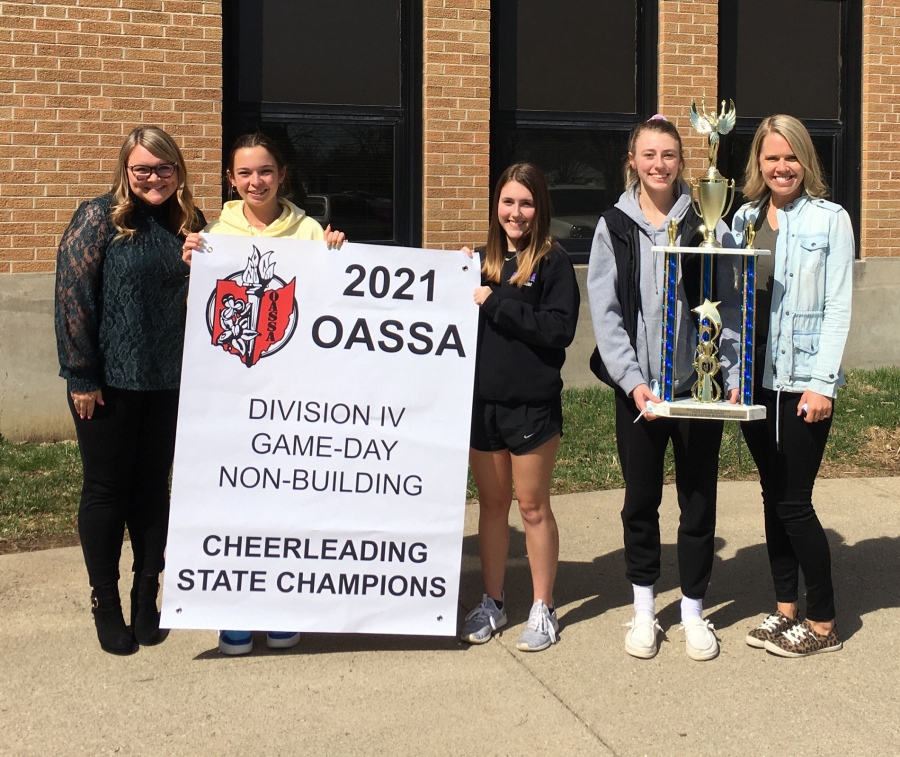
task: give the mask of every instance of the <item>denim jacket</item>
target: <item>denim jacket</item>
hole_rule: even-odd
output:
[[[854,246],[853,232],[848,214],[837,204],[821,199],[812,199],[805,193],[777,213],[779,229],[776,246],[770,325],[763,378],[764,387],[777,391],[803,392],[807,389],[834,399],[838,387],[845,383],[840,364],[850,324]],[[732,226],[736,242],[743,244],[743,231],[749,222],[756,223],[760,208],[746,203],[735,215]]]

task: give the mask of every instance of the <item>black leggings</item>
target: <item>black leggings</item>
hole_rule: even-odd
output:
[[[741,424],[742,431],[759,472],[763,498],[767,549],[778,603],[795,603],[798,599],[799,570],[802,569],[807,592],[807,619],[818,622],[829,622],[835,617],[830,551],[825,532],[813,508],[812,491],[823,456],[832,421],[831,417],[811,424],[796,415],[801,394],[782,392],[779,403],[775,392],[758,389],[756,401],[767,406],[767,419]],[[776,423],[780,423],[780,451],[776,442]]]
[[[662,496],[665,452],[670,438],[673,444],[676,472],[676,485],[680,514],[677,543],[680,584],[683,595],[692,599],[703,599],[710,579],[715,549],[716,501],[719,451],[723,430],[723,421],[656,418],[652,421],[643,420],[633,423],[638,414],[634,400],[616,391],[616,425],[617,445],[625,482],[625,501],[622,513],[627,578],[634,584],[646,586],[655,584],[660,575],[661,543],[659,520],[659,507]]]
[[[105,405],[97,405],[91,419],[80,419],[69,396],[69,405],[74,419],[84,473],[78,525],[83,552],[91,586],[96,587],[118,582],[118,569],[126,524],[132,541],[134,571],[147,574],[159,573],[163,570],[169,511],[169,492],[168,479],[173,459],[178,401],[178,390],[134,391],[104,387],[102,391]]]

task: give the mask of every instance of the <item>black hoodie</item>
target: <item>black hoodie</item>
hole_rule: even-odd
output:
[[[529,282],[521,287],[511,284],[510,280],[517,270],[516,256],[510,252],[503,267],[499,284],[482,280],[482,284],[491,287],[492,293],[480,308],[478,349],[476,367],[476,390],[481,399],[500,402],[543,402],[551,400],[560,393],[563,385],[560,370],[565,361],[565,349],[574,339],[580,303],[580,295],[574,269],[566,251],[559,244],[555,244],[538,265]]]

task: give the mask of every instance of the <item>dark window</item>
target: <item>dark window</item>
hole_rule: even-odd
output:
[[[654,112],[656,105],[657,0],[494,0],[492,7],[492,103],[491,168],[492,184],[509,164],[520,161],[534,162],[547,174],[553,207],[552,233],[568,249],[576,262],[586,262],[598,216],[613,205],[623,189],[622,169],[629,134],[634,125]]]
[[[224,150],[226,157],[234,138],[257,127],[277,141],[288,164],[291,193],[289,198],[322,223],[344,231],[352,241],[417,245],[420,238],[420,180],[421,6],[414,0],[330,0],[321,3],[292,0],[226,0],[223,7],[225,42]]]
[[[251,0],[239,3],[239,33],[240,99],[244,101],[397,106],[401,105],[400,0],[328,0],[324,2],[299,2],[295,0]]]
[[[497,39],[500,48],[499,105],[502,110],[527,110],[608,113],[636,113],[636,91],[637,17],[635,3],[605,0],[502,0],[492,3],[492,13],[497,17]]]
[[[741,184],[754,133],[763,117],[783,112],[801,119],[810,132],[831,190],[831,199],[847,208],[858,235],[861,143],[860,138],[862,26],[862,4],[860,0],[738,0],[720,4],[719,26],[719,89],[721,98],[734,98],[739,118],[734,133],[724,139],[718,163],[722,173]]]
[[[840,110],[841,56],[841,6],[847,4],[834,0],[737,0],[736,85],[734,95],[744,116],[762,118],[775,113],[788,113],[804,119],[839,119]]]

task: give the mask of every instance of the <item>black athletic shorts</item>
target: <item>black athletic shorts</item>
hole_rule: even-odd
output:
[[[472,422],[470,436],[470,446],[478,451],[493,452],[508,449],[513,455],[520,455],[534,450],[557,435],[562,436],[563,421],[560,396],[543,403],[519,403],[511,404],[487,401],[476,396],[473,402]]]

